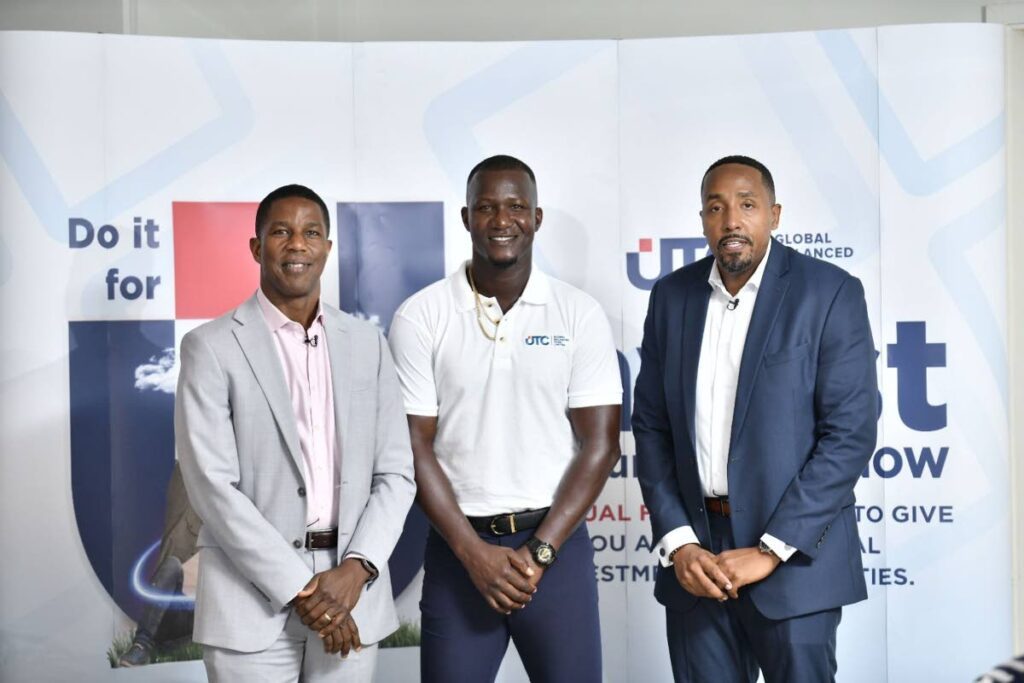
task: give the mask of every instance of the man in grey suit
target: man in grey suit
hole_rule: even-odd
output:
[[[320,277],[330,251],[328,210],[320,197],[308,188],[292,184],[271,192],[260,204],[250,250],[260,266],[260,286],[255,295],[233,311],[190,332],[183,338],[174,430],[188,496],[204,523],[197,542],[200,552],[194,640],[204,645],[204,660],[211,681],[272,681],[371,680],[376,660],[376,643],[398,627],[387,564],[415,494],[412,457],[399,386],[386,341],[376,328],[320,302]]]

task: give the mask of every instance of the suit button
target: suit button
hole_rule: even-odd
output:
[[[298,495],[301,497],[305,497],[306,495],[306,490],[305,488],[300,486],[297,490]]]
[[[293,546],[296,548],[301,548],[303,544],[300,540],[297,539],[293,541]]]

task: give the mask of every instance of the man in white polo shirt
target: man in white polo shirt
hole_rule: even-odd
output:
[[[601,651],[593,552],[583,519],[618,458],[621,379],[610,327],[601,307],[590,296],[532,268],[532,243],[542,219],[533,171],[517,158],[496,155],[481,162],[469,173],[463,220],[472,240],[472,257],[449,277],[420,291],[399,308],[390,329],[390,342],[403,389],[413,446],[420,503],[433,525],[426,548],[422,611],[421,665],[423,682],[493,681],[511,636],[532,681],[601,681]]]

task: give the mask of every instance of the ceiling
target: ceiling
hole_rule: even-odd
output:
[[[1015,16],[1024,22],[1024,2],[996,2],[980,0],[519,0],[510,3],[485,0],[173,0],[0,0],[0,28],[253,39],[342,41],[429,40],[514,40],[653,37],[813,30],[913,23],[1001,21]]]

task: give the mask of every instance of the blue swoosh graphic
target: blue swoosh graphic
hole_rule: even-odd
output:
[[[534,92],[578,65],[614,45],[614,41],[566,41],[537,44],[527,44],[437,96],[426,108],[423,123],[425,136],[447,176],[459,192],[463,191],[466,172],[482,158],[483,151],[473,132],[474,127],[516,101]]]
[[[855,236],[859,248],[855,252],[860,259],[877,252],[879,239],[878,194],[863,176],[847,145],[816,96],[813,83],[795,82],[801,71],[798,61],[785,45],[776,38],[752,36],[741,41],[748,64],[762,86],[762,90],[803,159],[821,194],[831,209],[835,222],[845,234]],[[874,105],[876,89],[866,87],[862,74],[850,77],[856,84],[860,106],[869,109]],[[781,73],[791,77],[786,88],[775,87]],[[877,137],[877,124],[871,133]]]
[[[252,128],[254,119],[253,109],[219,44],[214,41],[189,41],[188,48],[207,83],[209,92],[221,109],[220,115],[148,159],[80,202],[70,206],[4,93],[0,89],[0,153],[34,212],[51,238],[61,242],[66,240],[66,221],[69,216],[106,216],[117,215],[158,191],[202,162],[213,157],[245,137]],[[11,259],[8,247],[0,242],[0,266]],[[0,269],[0,276],[10,272]],[[7,279],[2,276],[0,286]]]
[[[903,189],[912,195],[923,196],[933,194],[985,162],[1004,148],[1005,113],[1001,113],[990,121],[929,160],[923,159],[906,128],[902,123],[881,88],[876,75],[865,61],[848,31],[817,32],[816,37],[867,126],[878,142],[880,152]]]
[[[580,64],[615,45],[617,41],[563,41],[557,42],[526,44],[439,95],[428,105],[423,118],[424,134],[438,161],[456,192],[463,193],[466,173],[483,158],[484,152],[473,131],[474,127],[518,100],[534,92]],[[534,258],[540,268],[557,276],[557,271],[537,244],[534,250]]]
[[[1000,187],[997,191],[974,208],[936,231],[929,242],[928,253],[935,270],[960,314],[973,334],[980,350],[988,363],[991,374],[999,389],[1004,408],[1008,410],[1008,361],[1004,336],[997,321],[997,316],[984,288],[976,276],[966,256],[968,250],[1003,225],[1005,217],[1006,187]],[[1001,250],[995,257],[1002,259],[1004,254]]]

